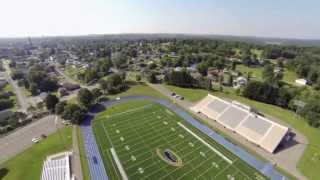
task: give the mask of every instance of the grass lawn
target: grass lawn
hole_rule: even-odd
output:
[[[81,73],[82,71],[78,69],[80,68],[76,68],[70,65],[69,65],[67,66],[66,66],[64,71],[66,74],[68,76],[74,80],[78,82],[80,82],[78,78],[77,79],[77,75]]]
[[[157,91],[151,88],[145,84],[143,83],[139,83],[141,84],[131,85],[130,84],[130,88],[127,90],[121,93],[109,96],[107,97],[112,98],[114,98],[120,96],[128,96],[141,95],[155,97],[160,98],[167,99],[167,97],[161,94]]]
[[[291,71],[290,71],[287,69],[285,69],[283,73],[283,81],[289,84],[294,84],[296,79],[298,79],[297,74],[295,72]]]
[[[129,179],[157,179],[161,178],[174,179],[214,178],[219,179],[266,179],[266,178],[216,142],[186,122],[166,108],[158,104],[145,101],[132,101],[116,105],[99,114],[93,125],[93,130],[100,148],[107,172],[111,179],[121,179],[117,166],[115,162],[116,155],[123,166],[125,172]],[[111,149],[115,150],[113,155]]]
[[[131,81],[136,81],[136,76],[139,75],[140,75],[142,79],[141,73],[139,72],[130,71],[126,73],[126,80]]]
[[[162,85],[164,86],[172,92],[174,92],[178,94],[183,96],[186,100],[193,102],[196,102],[200,100],[206,96],[207,96],[208,92],[207,90],[199,89],[182,88],[180,87],[168,85]]]
[[[21,91],[24,97],[25,96],[26,97],[30,97],[31,96],[31,92],[24,87],[20,87]]]
[[[1,168],[5,168],[9,172],[4,177],[0,177],[0,179],[5,180],[35,180],[40,178],[42,169],[43,161],[48,155],[57,153],[65,150],[64,146],[69,150],[72,144],[72,127],[65,127],[60,130],[63,141],[60,138],[59,134],[57,133],[49,136],[44,140],[35,145],[8,161],[1,165]]]
[[[88,167],[87,160],[85,152],[83,139],[81,133],[80,128],[81,127],[77,126],[77,135],[78,141],[79,153],[81,164],[81,166],[83,177],[84,180],[90,180],[89,168]]]
[[[243,74],[244,76],[249,72],[253,73],[252,74],[252,79],[260,81],[264,80],[263,79],[262,75],[263,67],[250,67],[243,65],[239,64],[241,65],[237,65],[236,70],[237,70]],[[289,84],[294,84],[296,79],[298,78],[296,73],[287,69],[284,69],[283,76],[282,82],[283,81]]]
[[[298,165],[298,169],[306,176],[311,179],[317,179],[314,177],[320,177],[320,137],[320,130],[316,128],[309,126],[305,120],[301,118],[297,119],[294,113],[290,111],[276,106],[263,103],[251,100],[241,96],[236,95],[233,91],[229,90],[229,88],[225,88],[223,93],[215,91],[210,93],[217,96],[231,99],[236,100],[243,103],[248,105],[254,107],[265,114],[270,115],[288,124],[297,130],[305,136],[308,140],[309,144],[306,149]],[[205,97],[208,91],[199,89],[175,88],[175,92],[182,95],[187,99],[193,99],[197,101]],[[165,86],[170,90],[173,88],[169,86]],[[194,94],[197,94],[198,99],[196,98]]]
[[[251,49],[251,51],[250,49],[251,53],[256,55],[257,57],[257,58],[261,59],[262,57],[263,50],[255,49]]]
[[[249,67],[241,64],[236,66],[236,70],[237,70],[243,74],[243,76],[247,76],[245,75],[250,72],[252,73],[252,79],[260,81],[262,81],[262,72],[263,68],[261,67]]]

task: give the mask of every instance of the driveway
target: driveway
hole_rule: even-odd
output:
[[[0,138],[0,164],[22,152],[30,147],[34,144],[31,140],[35,137],[39,137],[42,134],[48,135],[53,133],[57,130],[55,124],[55,116],[51,115],[45,117],[30,124],[26,126],[16,130],[10,134],[6,136]]]

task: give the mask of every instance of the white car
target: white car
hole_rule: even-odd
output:
[[[32,137],[32,142],[36,143],[40,142],[41,138],[39,137],[34,137],[33,139]]]
[[[116,100],[119,101],[120,99],[120,97],[116,97]]]

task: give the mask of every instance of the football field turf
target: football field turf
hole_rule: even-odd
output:
[[[173,180],[184,179],[226,179],[230,180],[243,179],[266,179],[264,176],[228,151],[222,146],[183,120],[165,107],[158,104],[145,101],[129,101],[129,102],[118,104],[99,114],[93,123],[93,129],[103,160],[109,179],[169,179]]]

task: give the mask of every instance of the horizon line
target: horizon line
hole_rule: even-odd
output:
[[[243,38],[247,38],[272,39],[292,40],[309,41],[320,41],[320,38],[306,38],[286,37],[279,37],[269,36],[241,35],[228,34],[200,33],[173,33],[147,32],[135,33],[124,32],[120,33],[102,33],[82,34],[62,35],[63,34],[57,35],[45,35],[25,36],[15,36],[1,37],[0,35],[0,40],[3,39],[14,39],[35,38],[44,38],[65,37],[77,37],[94,36],[98,36],[127,35],[177,35],[196,36],[203,36],[201,37],[209,36],[234,37]]]

